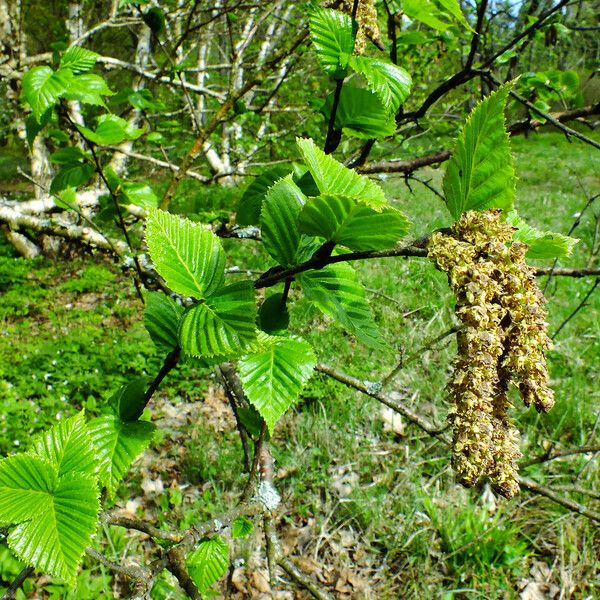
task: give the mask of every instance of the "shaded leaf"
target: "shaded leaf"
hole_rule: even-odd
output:
[[[112,114],[106,114],[98,118],[98,125],[95,131],[81,125],[77,125],[78,129],[86,138],[92,142],[99,145],[113,145],[118,144],[126,140],[134,140],[141,136],[144,130],[135,128],[124,119]]]
[[[231,532],[232,538],[236,539],[245,538],[251,534],[254,529],[254,524],[247,518],[242,516],[234,519],[231,525]]]
[[[152,340],[156,346],[166,352],[170,352],[178,346],[178,332],[180,323],[184,308],[178,304],[172,299],[163,293],[159,292],[148,292],[145,297],[144,324]]]
[[[223,288],[202,303],[197,304],[186,311],[181,322],[179,334],[180,346],[185,353],[198,357],[210,357],[220,355],[230,356],[242,353],[256,338],[256,308],[254,296],[254,287],[252,282],[240,282]]]
[[[313,302],[323,313],[331,317],[342,327],[352,333],[362,342],[369,346],[380,349],[384,349],[388,346],[383,340],[376,325],[365,295],[364,289],[358,280],[355,270],[349,265],[340,263],[331,265],[319,270],[302,273],[299,278],[306,298]]]
[[[295,265],[301,238],[297,223],[298,216],[305,202],[306,198],[300,189],[293,181],[292,176],[288,176],[274,184],[268,191],[262,207],[261,218],[261,229],[263,244],[267,252],[280,264],[284,266],[290,266]]]
[[[242,196],[237,210],[236,219],[237,224],[242,226],[259,225],[262,205],[264,199],[269,188],[277,181],[290,173],[290,167],[278,165],[263,172],[252,181]]]
[[[289,323],[289,312],[287,308],[287,304],[283,302],[283,293],[275,293],[267,297],[262,304],[259,310],[258,317],[258,321],[260,329],[268,334],[281,334],[287,330]]]
[[[396,122],[394,117],[375,94],[367,90],[346,85],[342,89],[335,117],[335,127],[342,130],[347,135],[361,139],[381,139],[394,135],[396,128]],[[327,121],[329,120],[334,100],[334,93],[331,93],[327,98],[321,110]]]
[[[146,405],[145,396],[148,385],[148,377],[136,377],[121,387],[108,401],[108,403],[116,415],[124,422],[137,421],[142,414]]]

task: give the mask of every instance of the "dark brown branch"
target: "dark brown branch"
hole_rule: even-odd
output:
[[[589,299],[596,289],[600,283],[600,277],[597,277],[594,282],[582,300],[578,305],[564,321],[560,325],[551,337],[553,340],[557,337],[562,330],[586,305],[587,300]],[[555,269],[554,275],[556,275],[556,271]]]
[[[16,577],[2,596],[0,600],[11,600],[15,597],[16,593],[21,587],[25,581],[34,571],[34,567],[25,567]]]
[[[142,566],[126,565],[122,563],[116,563],[110,560],[92,547],[88,547],[85,552],[89,556],[109,569],[114,572],[124,576],[133,581],[151,581],[152,577],[148,568]]]
[[[177,365],[180,355],[180,348],[176,348],[168,353],[160,370],[156,377],[150,384],[144,397],[144,403],[147,404],[160,385],[163,380],[173,368]]]
[[[203,597],[192,579],[188,573],[185,566],[185,556],[179,548],[175,547],[167,551],[167,569],[175,576],[178,581],[180,586],[192,600],[202,600]]]
[[[134,519],[119,516],[111,512],[101,514],[101,522],[108,524],[138,531],[146,534],[152,538],[174,542],[179,542],[183,540],[184,536],[184,532],[174,532],[162,530],[146,522]]]

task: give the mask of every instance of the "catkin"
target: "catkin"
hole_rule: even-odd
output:
[[[377,13],[374,0],[359,0],[356,15],[356,20],[358,24],[358,28],[355,45],[355,53],[361,55],[366,50],[367,38],[371,39],[377,46],[382,47],[381,35],[378,23]],[[348,14],[352,15],[354,0],[342,0],[341,10]]]
[[[453,467],[460,482],[470,487],[486,476],[497,491],[509,498],[519,492],[517,462],[520,457],[519,435],[509,416],[508,390],[510,382],[516,383],[527,406],[532,404],[540,411],[548,411],[554,402],[544,355],[550,344],[547,332],[545,300],[536,283],[533,271],[525,262],[526,245],[512,239],[514,228],[501,220],[501,210],[491,209],[480,212],[468,211],[456,222],[447,236],[439,232],[432,235],[428,248],[428,257],[443,271],[447,273],[450,285],[456,297],[456,314],[463,326],[457,336],[458,348],[452,376],[447,386],[450,402],[449,421],[453,429]]]

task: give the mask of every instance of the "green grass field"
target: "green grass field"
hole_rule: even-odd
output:
[[[302,567],[330,586],[338,598],[486,598],[600,598],[600,536],[593,524],[545,499],[525,493],[511,501],[494,498],[487,488],[466,490],[454,484],[447,448],[404,421],[391,423],[379,404],[317,374],[311,381],[302,402],[284,418],[273,440],[278,485],[287,507],[280,526],[286,549],[302,557]],[[141,323],[141,307],[130,282],[107,261],[80,258],[67,262],[16,259],[3,241],[0,260],[0,449],[2,456],[24,448],[33,433],[84,407],[93,414],[99,401],[132,376],[157,373],[161,361]],[[387,386],[418,412],[442,424],[447,411],[444,390],[456,344],[450,335],[423,352],[424,346],[454,325],[453,304],[445,279],[425,258],[367,261],[358,266],[380,328],[395,354],[369,350],[326,320],[292,288],[292,325],[315,345],[320,360],[360,378],[381,381],[402,359],[407,363]],[[162,429],[161,439],[134,467],[117,503],[146,518],[183,527],[209,517],[230,504],[240,490],[241,448],[219,388],[206,372],[184,364],[173,372],[150,410]],[[567,447],[598,442],[600,335],[600,293],[598,289],[579,313],[560,330],[548,359],[557,402],[551,413],[540,416],[513,399],[525,457],[537,456],[553,445]],[[518,173],[517,208],[532,225],[567,233],[590,196],[598,192],[600,161],[588,147],[551,132],[512,141]],[[599,510],[600,468],[594,456],[581,455],[526,468],[525,474]],[[390,197],[415,222],[415,237],[450,223],[440,200],[420,182],[390,177],[383,182]],[[593,284],[593,279],[555,279],[547,287],[551,334],[560,327]],[[57,585],[46,586],[53,599],[113,598],[111,587],[121,585],[102,567],[90,563],[80,576],[78,593]],[[573,235],[581,239],[565,266],[585,266],[592,260],[594,235],[600,204],[587,209]],[[109,557],[122,560],[148,550],[139,537],[126,539],[122,529],[104,528],[96,543]],[[267,262],[260,248],[234,251],[233,264],[261,269]],[[11,581],[21,567],[0,544],[0,581]],[[153,599],[181,598],[167,577],[153,591]],[[264,568],[251,550],[258,536],[236,549],[251,567]],[[439,189],[442,171],[431,169],[417,175]],[[154,493],[149,483],[161,480],[164,492]],[[24,591],[34,593],[36,578],[27,581]],[[576,478],[577,493],[567,491]]]

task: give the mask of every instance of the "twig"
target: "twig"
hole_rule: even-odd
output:
[[[519,463],[520,468],[526,468],[532,465],[539,464],[565,457],[581,454],[600,452],[600,445],[586,445],[588,446],[583,446],[554,451],[552,449],[531,459]]]
[[[577,307],[573,310],[571,314],[564,320],[551,337],[553,339],[555,339],[570,320],[574,318],[579,311],[583,309],[586,305],[586,303],[600,283],[600,277],[595,279],[593,284]]]
[[[185,568],[185,556],[179,548],[173,547],[166,552],[168,561],[167,568],[177,579],[181,587],[192,600],[202,600],[203,597],[192,579]]]
[[[150,384],[144,396],[144,404],[147,404],[160,385],[163,380],[172,369],[177,365],[180,355],[180,350],[178,347],[168,353],[160,370],[156,377]]]
[[[388,385],[402,369],[416,360],[439,342],[450,335],[459,331],[463,327],[459,326],[453,326],[427,342],[407,358],[402,357],[394,369],[382,380],[382,384],[384,387]]]
[[[33,567],[25,567],[16,577],[2,596],[0,600],[11,600],[15,597],[16,593],[21,587],[27,578],[33,573],[34,569]]]
[[[561,506],[599,523],[600,523],[600,513],[589,508],[584,505],[562,496],[550,488],[542,485],[530,479],[520,476],[519,476],[518,480],[521,487],[550,499]]]
[[[260,459],[263,443],[264,443],[267,431],[267,425],[263,418],[262,422],[260,434],[254,445],[254,456],[248,480],[242,495],[242,502],[247,501],[253,493],[258,474],[259,459]]]
[[[150,572],[148,568],[143,566],[129,566],[111,561],[98,551],[91,547],[87,547],[85,552],[89,556],[116,573],[120,574],[134,581],[146,581],[151,580]]]
[[[119,516],[111,512],[101,514],[101,521],[107,524],[134,530],[144,533],[153,538],[160,540],[164,540],[174,542],[181,542],[184,538],[184,532],[174,532],[162,530],[146,522],[126,517]]]

